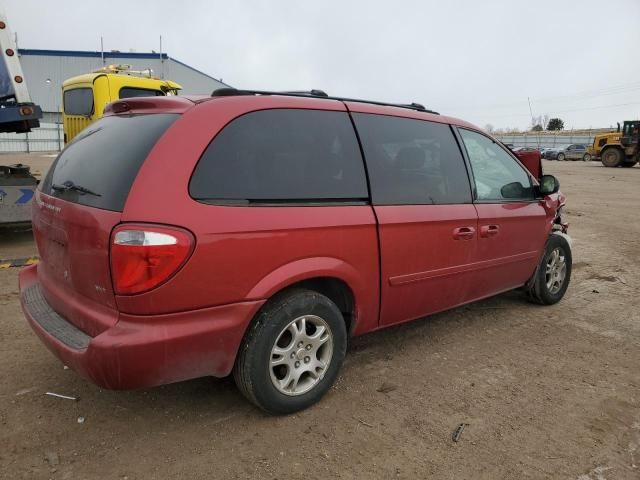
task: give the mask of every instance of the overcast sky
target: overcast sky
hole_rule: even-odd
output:
[[[20,48],[100,50],[100,36],[104,37],[105,49],[145,51],[159,50],[159,36],[163,35],[163,50],[175,58],[239,88],[272,89],[276,90],[321,88],[330,94],[399,102],[419,102],[432,109],[465,119],[483,127],[488,123],[497,128],[529,126],[530,120],[528,96],[535,116],[547,114],[564,118],[566,128],[607,127],[625,119],[640,118],[640,0],[559,0],[337,1],[244,1],[184,0],[180,1],[62,0],[0,0],[19,39]]]

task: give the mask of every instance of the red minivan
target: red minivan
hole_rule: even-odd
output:
[[[47,347],[66,364],[104,388],[118,389],[147,387],[204,376],[224,377],[232,373],[240,390],[253,403],[270,413],[286,413],[304,409],[320,399],[336,380],[349,338],[521,287],[537,303],[552,304],[562,299],[570,280],[572,256],[561,209],[564,201],[555,178],[527,168],[497,141],[471,124],[425,110],[420,104],[394,105],[326,96],[323,92],[274,93],[225,89],[205,98],[155,97],[120,100],[108,106],[105,117],[88,127],[64,149],[37,190],[33,208],[33,227],[41,262],[20,272],[21,303],[28,322]]]

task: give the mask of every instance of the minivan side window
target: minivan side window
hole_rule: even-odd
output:
[[[382,115],[355,113],[353,118],[361,140],[370,178],[373,204],[381,205],[461,204],[473,202],[468,175],[461,152],[450,127],[445,124],[421,120]]]
[[[486,202],[496,201],[500,202],[518,200],[534,200],[534,192],[529,175],[523,167],[493,140],[479,133],[464,129],[458,129],[463,140],[469,159],[472,168],[478,200]]]
[[[74,89],[66,90],[63,95],[64,113],[68,115],[81,115],[88,116],[93,113],[94,103],[93,92],[91,88],[76,88]]]
[[[189,185],[190,194],[194,199],[211,203],[238,204],[259,203],[298,203],[367,201],[368,193],[364,166],[354,129],[346,112],[293,109],[272,109],[248,113],[230,122],[213,140],[203,154],[196,167]]]

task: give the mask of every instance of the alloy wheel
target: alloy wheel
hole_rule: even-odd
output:
[[[566,261],[565,257],[559,248],[555,248],[551,253],[547,261],[545,271],[545,279],[547,288],[550,293],[554,295],[560,291],[565,281],[567,269]]]
[[[323,378],[331,361],[333,353],[333,335],[326,321],[316,315],[305,315],[292,320],[279,334],[271,350],[269,369],[272,383],[279,392],[291,396],[302,395],[316,386]]]

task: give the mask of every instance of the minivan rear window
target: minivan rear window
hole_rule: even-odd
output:
[[[61,153],[55,161],[41,187],[42,192],[71,202],[112,211],[122,211],[127,197],[137,173],[148,154],[159,138],[178,117],[178,114],[153,114],[151,115],[117,116],[107,116],[92,124],[80,133]]]

